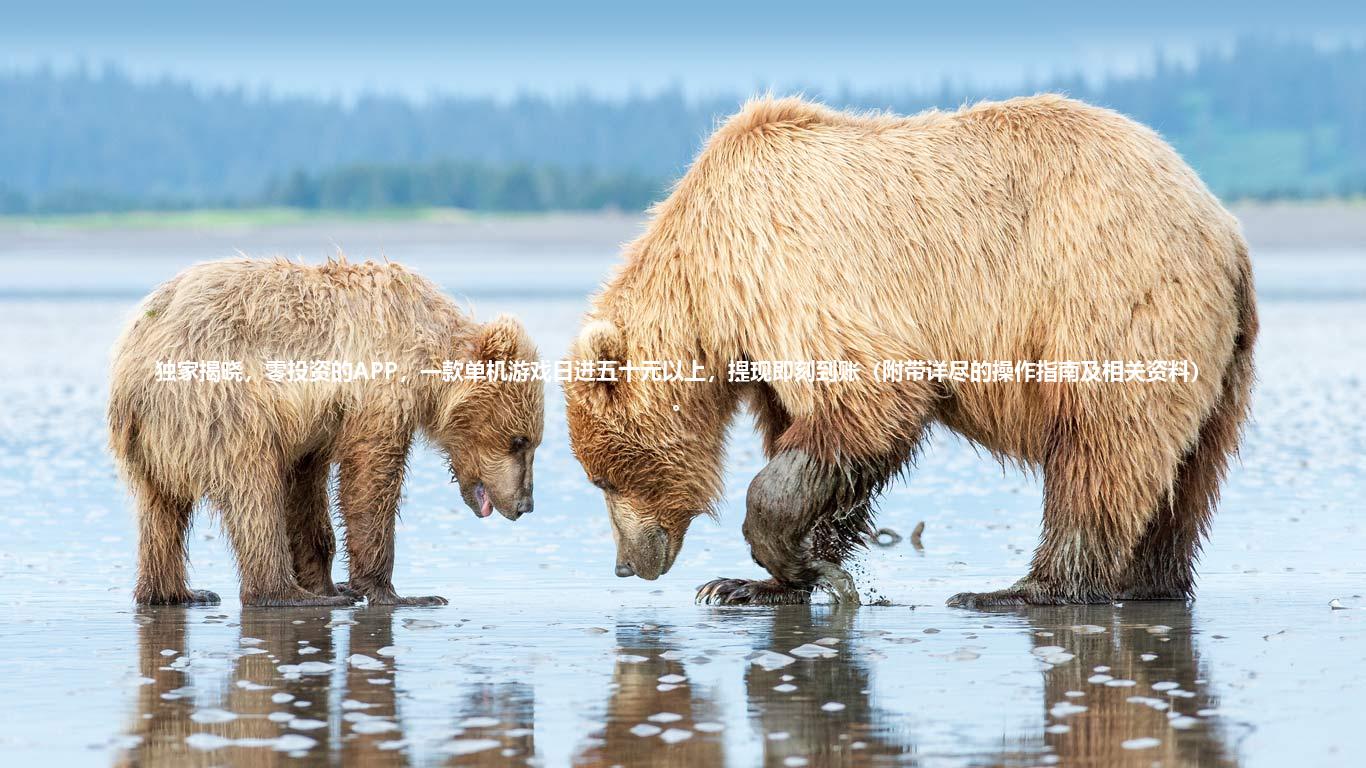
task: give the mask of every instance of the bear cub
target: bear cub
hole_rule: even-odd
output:
[[[543,382],[533,373],[538,350],[518,321],[504,316],[482,325],[469,318],[432,283],[395,263],[348,263],[344,258],[313,267],[281,260],[238,259],[194,265],[158,288],[144,300],[114,350],[108,416],[110,448],[136,502],[139,542],[135,600],[141,604],[215,604],[219,596],[187,586],[186,541],[195,504],[202,501],[218,513],[236,556],[244,606],[340,606],[363,598],[372,604],[440,605],[444,597],[399,597],[392,583],[395,525],[409,449],[422,436],[446,455],[463,499],[480,518],[496,510],[513,520],[532,510],[532,464],[543,431]],[[336,544],[331,523],[328,471],[337,464],[336,504],[344,530],[350,581],[334,585],[331,573]]]

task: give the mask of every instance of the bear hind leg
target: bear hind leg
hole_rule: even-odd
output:
[[[134,469],[132,483],[138,507],[139,547],[137,580],[134,591],[135,602],[144,605],[217,605],[220,597],[211,591],[190,589],[187,582],[187,557],[186,542],[192,518],[193,500],[177,497],[140,471]]]
[[[222,513],[223,523],[235,550],[241,581],[241,601],[244,606],[269,607],[310,606],[349,606],[353,601],[348,597],[319,595],[300,587],[295,575],[287,519],[285,482],[278,470],[262,466],[240,467],[241,482],[214,498]]]
[[[1129,572],[1125,578],[1123,598],[1136,600],[1184,600],[1193,597],[1196,561],[1210,525],[1229,457],[1235,449],[1242,412],[1222,401],[1203,425],[1196,443],[1176,471],[1172,494],[1163,499],[1137,548]]]
[[[1007,589],[984,593],[961,593],[949,599],[949,606],[974,608],[1000,606],[1080,604],[1108,602],[1120,596],[1138,544],[1154,518],[1158,501],[1171,475],[1134,458],[1132,451],[1124,450],[1112,439],[1102,444],[1074,439],[1061,443],[1045,463],[1043,535],[1033,558],[1030,573]],[[1095,429],[1088,434],[1118,436],[1120,431]],[[1106,458],[1124,456],[1127,460],[1120,465]]]
[[[289,476],[287,494],[288,533],[296,578],[303,589],[324,596],[336,596],[342,594],[332,580],[332,565],[336,550],[336,541],[331,522],[328,489],[329,463],[323,455],[315,453],[305,457],[296,464]]]
[[[1195,576],[1195,564],[1208,522],[1209,511],[1201,511],[1193,514],[1178,501],[1169,506],[1164,499],[1137,546],[1120,597],[1127,600],[1186,600],[1193,596]]]

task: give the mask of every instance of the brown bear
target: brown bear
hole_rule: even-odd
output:
[[[343,259],[312,267],[287,261],[239,259],[195,265],[161,286],[144,300],[115,348],[108,413],[111,449],[138,505],[139,551],[135,599],[144,604],[214,603],[218,596],[186,585],[186,537],[195,503],[204,498],[217,510],[237,556],[243,605],[343,605],[361,597],[378,604],[444,604],[443,597],[399,598],[392,585],[395,522],[409,448],[419,434],[446,453],[465,502],[482,518],[495,508],[512,520],[532,509],[532,459],[543,433],[542,377],[518,375],[516,363],[535,363],[538,351],[519,323],[509,317],[478,325],[431,282],[394,263],[348,263]],[[331,565],[336,546],[330,520],[329,467],[339,464],[338,505],[345,526],[350,582],[339,589],[331,579]],[[180,364],[202,364],[188,380],[174,380]],[[225,363],[241,366],[239,380],[227,380]],[[198,380],[211,365],[218,365],[217,379]],[[305,374],[281,369],[283,364],[309,367]]]
[[[744,534],[768,581],[719,579],[700,588],[699,599],[724,604],[803,602],[819,583],[844,601],[859,597],[841,563],[868,535],[874,496],[909,463],[931,424],[947,426],[1003,460],[1043,470],[1043,534],[1028,576],[1003,591],[954,596],[952,605],[1050,604],[1190,596],[1193,566],[1248,405],[1257,322],[1250,266],[1240,227],[1178,155],[1152,131],[1114,112],[1050,94],[909,116],[847,114],[797,99],[755,100],[717,130],[637,239],[625,247],[624,262],[594,301],[571,356],[581,360],[698,362],[706,375],[653,381],[619,376],[580,377],[565,384],[571,445],[591,480],[604,490],[618,549],[618,574],[654,579],[671,568],[692,518],[711,511],[720,493],[725,430],[741,404],[753,411],[770,461],[749,486]],[[940,376],[879,381],[885,361],[1186,361],[1191,381],[972,381]],[[757,361],[844,361],[861,374],[825,382],[783,376],[747,381],[732,366]]]

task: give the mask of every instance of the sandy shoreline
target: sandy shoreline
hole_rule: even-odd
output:
[[[643,215],[615,213],[555,214],[532,216],[470,216],[455,211],[384,217],[273,217],[226,212],[219,215],[169,214],[163,219],[145,214],[94,219],[0,219],[0,257],[79,249],[93,254],[159,251],[221,252],[239,250],[256,255],[312,253],[323,243],[335,244],[353,252],[384,253],[399,259],[408,247],[441,243],[457,251],[463,246],[497,244],[515,251],[617,247],[642,232]],[[1253,250],[1321,249],[1366,250],[1366,204],[1345,202],[1237,204],[1230,208],[1239,217]]]
[[[1346,202],[1325,202],[1321,203],[1245,203],[1229,207],[1243,224],[1245,234],[1253,250],[1264,249],[1366,249],[1366,204]]]
[[[94,224],[0,219],[0,259],[81,253],[93,257],[135,255],[139,258],[169,257],[190,261],[224,258],[240,252],[253,256],[280,256],[318,259],[343,251],[356,257],[406,260],[414,251],[430,251],[435,247],[452,256],[492,249],[510,255],[554,251],[615,251],[618,245],[634,237],[643,227],[643,218],[618,214],[554,215],[529,217],[511,216],[501,217],[371,218],[367,217],[309,218],[290,221],[259,221],[249,215],[237,220],[229,215],[211,223],[125,224],[116,219]]]

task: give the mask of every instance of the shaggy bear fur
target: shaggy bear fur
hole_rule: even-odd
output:
[[[138,504],[139,548],[136,600],[147,605],[217,602],[215,594],[187,587],[185,541],[195,503],[204,498],[220,513],[239,565],[244,605],[340,605],[362,596],[373,603],[442,604],[443,598],[400,598],[393,589],[394,530],[407,454],[419,433],[446,452],[465,501],[483,517],[494,507],[512,520],[531,508],[533,454],[543,435],[543,386],[541,382],[444,381],[419,371],[440,368],[443,361],[536,361],[537,350],[518,322],[505,317],[484,325],[473,322],[433,284],[396,264],[330,262],[321,266],[243,259],[194,265],[157,289],[144,301],[115,348],[108,413],[111,450]],[[266,374],[267,360],[390,361],[399,364],[395,375],[346,383],[271,381]],[[247,382],[157,381],[158,361],[242,361]],[[330,518],[328,472],[339,463],[338,506],[345,526],[350,582],[339,590],[330,577],[335,544]]]
[[[594,301],[572,355],[578,359],[701,361],[712,382],[575,381],[565,386],[572,447],[592,481],[604,489],[618,547],[618,574],[656,578],[673,564],[691,519],[712,509],[720,493],[725,429],[742,404],[754,411],[771,462],[751,483],[744,531],[755,558],[773,577],[762,581],[722,579],[704,586],[698,597],[717,603],[802,602],[819,582],[847,601],[858,597],[841,564],[870,528],[872,498],[910,461],[930,425],[947,426],[1006,461],[1041,469],[1045,479],[1043,534],[1028,575],[1007,590],[953,597],[953,605],[1046,604],[1191,596],[1195,560],[1248,406],[1257,323],[1250,265],[1238,224],[1175,152],[1151,131],[1118,114],[1051,94],[910,116],[847,114],[796,99],[754,101],[718,129],[669,197],[655,208],[645,234],[625,247],[624,263]],[[874,381],[873,368],[881,360],[1082,361],[1191,360],[1200,376],[1189,383],[979,383]],[[846,360],[861,365],[857,382],[728,383],[727,363],[746,360]]]

